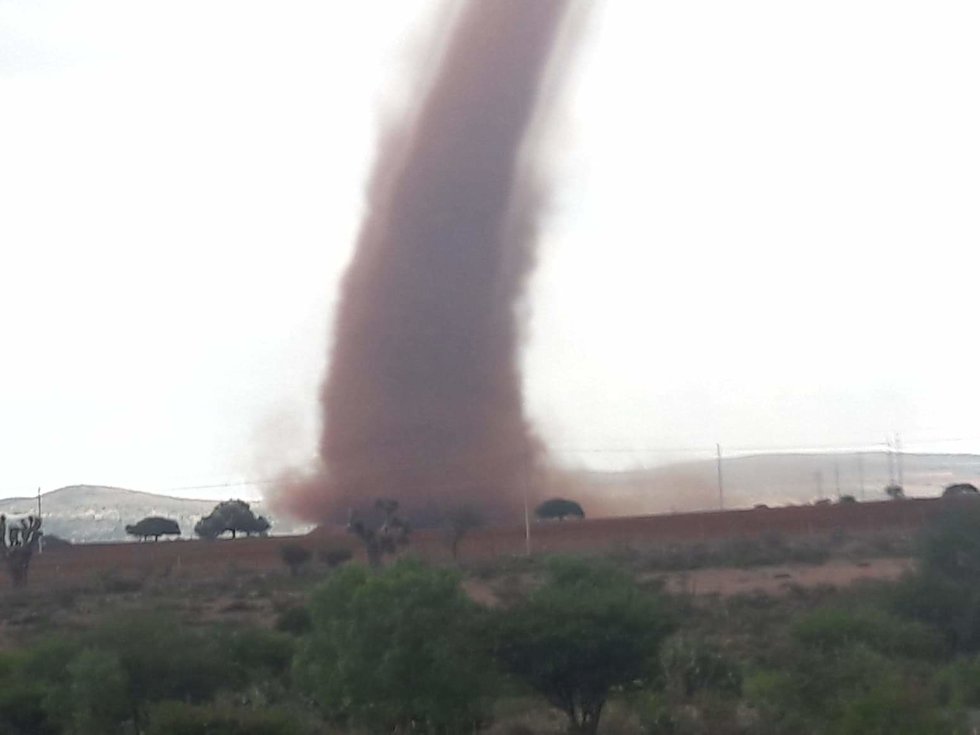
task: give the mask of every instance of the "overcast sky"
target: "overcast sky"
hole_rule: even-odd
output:
[[[980,241],[980,6],[976,2],[823,0],[819,3],[607,0],[599,2],[552,135],[554,192],[531,292],[525,367],[529,412],[559,460],[573,465],[634,466],[728,449],[871,446],[898,431],[910,449],[980,450],[980,424],[976,421],[977,246]],[[310,455],[316,437],[315,394],[324,367],[337,283],[352,249],[378,123],[406,97],[433,4],[420,0],[302,1],[192,0],[0,0],[0,496],[85,482],[223,498],[228,488],[186,488],[258,479]]]

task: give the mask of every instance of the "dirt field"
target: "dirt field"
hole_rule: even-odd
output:
[[[716,594],[724,597],[741,594],[762,593],[773,595],[785,593],[795,587],[845,587],[863,580],[894,580],[913,569],[912,560],[905,558],[880,558],[859,562],[836,560],[820,565],[783,565],[750,569],[721,569],[717,568],[662,574],[653,576],[666,579],[668,589],[673,592],[697,595],[707,595]]]
[[[767,534],[800,537],[842,533],[857,535],[892,530],[913,531],[954,501],[931,499],[798,507],[540,523],[532,525],[531,547],[534,554],[639,551],[671,543],[760,538]],[[114,574],[163,577],[173,574],[197,577],[237,571],[282,570],[280,547],[287,542],[300,542],[316,553],[341,546],[359,553],[356,541],[340,529],[319,529],[304,537],[276,537],[213,541],[168,541],[152,543],[90,544],[49,550],[36,557],[31,568],[31,581],[49,585],[77,582]],[[526,539],[523,527],[503,529],[484,529],[465,537],[459,549],[463,562],[524,555]],[[445,535],[439,531],[421,531],[413,534],[410,552],[434,562],[450,558]],[[700,589],[732,589],[738,585],[762,583],[732,581],[726,572],[724,583],[704,572],[697,585]],[[869,574],[863,566],[847,572],[843,567],[825,572],[830,575]],[[896,570],[880,565],[873,568],[888,576]],[[4,577],[0,589],[9,584]]]

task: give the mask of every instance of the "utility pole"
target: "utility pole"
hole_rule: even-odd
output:
[[[864,473],[863,454],[859,452],[856,456],[857,460],[857,468],[859,480],[859,486],[860,500],[865,501],[865,486]]]
[[[724,490],[723,479],[722,456],[722,451],[720,443],[716,444],[717,466],[717,479],[719,499],[719,510],[724,510]]]
[[[840,477],[839,466],[835,461],[834,469],[835,477],[835,481],[836,495],[839,500],[841,495]]]
[[[40,485],[37,490],[37,513],[38,523],[41,519],[41,490]],[[39,554],[43,552],[43,534],[38,534],[37,541],[37,550]]]
[[[892,443],[890,439],[886,437],[886,446],[889,481],[889,486],[895,485],[895,477],[894,458],[892,452]]]
[[[896,432],[895,437],[896,458],[898,485],[904,489],[904,477],[903,458],[901,438],[900,434]]]
[[[525,552],[526,556],[530,557],[532,548],[531,543],[531,529],[529,507],[529,499],[528,499],[530,480],[530,460],[525,458],[523,490],[524,514],[525,536]]]

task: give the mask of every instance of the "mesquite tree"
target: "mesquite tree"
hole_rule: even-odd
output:
[[[396,515],[399,505],[396,500],[380,499],[375,502],[375,508],[383,513],[383,520],[381,525],[376,528],[371,528],[363,521],[356,518],[352,510],[349,514],[348,531],[355,534],[364,544],[369,563],[373,567],[380,567],[384,554],[394,554],[400,546],[408,545],[410,529],[410,525]]]
[[[32,515],[20,520],[19,524],[12,524],[8,528],[6,515],[0,515],[0,550],[6,563],[8,571],[13,585],[18,587],[26,585],[29,566],[34,551],[38,544],[40,536],[41,518]]]

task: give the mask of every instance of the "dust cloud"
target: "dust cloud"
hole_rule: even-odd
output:
[[[541,135],[536,130],[569,42],[567,0],[474,0],[461,5],[417,104],[382,138],[368,192],[368,205],[354,254],[342,284],[328,372],[320,396],[323,426],[316,468],[284,478],[272,498],[277,508],[315,523],[347,518],[348,511],[369,508],[377,498],[395,498],[409,517],[424,523],[453,507],[474,506],[490,522],[515,522],[522,518],[525,492],[536,495],[545,452],[525,417],[519,356],[521,326],[518,314],[533,260],[537,221],[547,190],[534,154]]]

